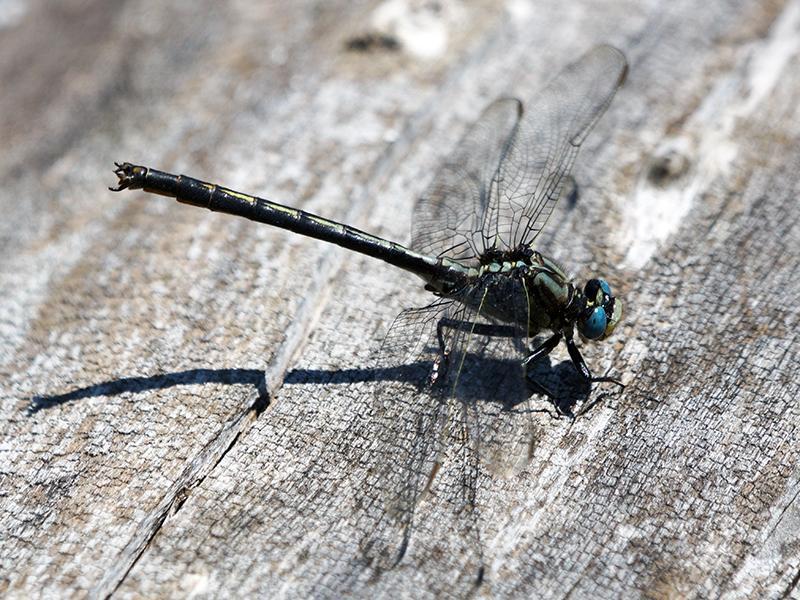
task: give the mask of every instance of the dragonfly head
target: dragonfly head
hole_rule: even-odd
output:
[[[585,338],[591,340],[605,339],[611,335],[622,317],[623,312],[621,300],[613,296],[610,287],[604,279],[590,279],[584,287],[583,294],[586,302],[577,319],[577,327],[580,334]]]

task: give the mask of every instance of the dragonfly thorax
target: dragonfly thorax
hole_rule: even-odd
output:
[[[531,336],[548,329],[560,331],[574,322],[579,310],[574,308],[577,291],[564,271],[557,263],[537,252],[531,250],[525,257],[513,252],[495,254],[495,260],[483,262],[480,267],[473,269],[468,283],[461,289],[445,295],[453,298],[476,309],[482,314],[495,321],[513,325],[519,329],[522,335]]]
[[[532,256],[531,265],[526,272],[525,283],[529,305],[528,328],[532,336],[544,330],[560,331],[571,324],[574,319],[574,308],[576,300],[579,300],[579,293],[574,286],[565,272],[558,263],[536,252]]]

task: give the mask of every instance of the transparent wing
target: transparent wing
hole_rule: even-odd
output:
[[[474,370],[474,375],[462,374],[461,384],[476,390],[472,407],[474,414],[473,444],[479,449],[481,463],[491,474],[505,477],[515,475],[525,468],[532,457],[538,438],[533,414],[544,410],[542,406],[535,407],[536,399],[531,396],[521,358],[528,353],[529,331],[519,331],[515,337],[495,337],[487,339],[475,359],[482,365]],[[491,286],[489,301],[496,302],[505,298],[503,304],[510,312],[513,323],[529,323],[530,293],[524,279],[497,277]],[[549,406],[549,400],[544,399],[543,407]]]
[[[358,530],[365,532],[361,545],[364,555],[373,567],[382,570],[390,569],[402,558],[413,530],[418,551],[424,555],[427,550],[426,539],[438,539],[457,530],[462,539],[477,539],[479,534],[475,506],[479,458],[484,437],[491,448],[499,448],[510,439],[509,428],[481,422],[486,413],[497,412],[496,402],[513,404],[523,401],[527,394],[520,362],[521,348],[506,337],[501,343],[477,332],[477,327],[496,323],[480,314],[491,294],[509,292],[476,286],[463,290],[458,298],[437,303],[426,308],[405,310],[395,321],[382,347],[379,363],[380,371],[393,370],[398,364],[417,365],[400,381],[380,382],[377,386],[373,420],[377,442],[368,454],[368,477],[362,486]],[[448,510],[449,517],[417,523],[414,517],[419,504],[429,493],[436,499],[433,510]],[[436,325],[443,321],[464,325],[441,327],[440,332],[447,358],[442,362]],[[468,543],[475,560],[480,563],[480,543]],[[450,523],[451,531],[438,531],[442,523]],[[432,382],[432,372],[439,378]]]
[[[365,534],[359,545],[365,557],[374,569],[385,570],[392,568],[402,557],[409,539],[414,511],[439,454],[447,417],[447,405],[430,385],[431,375],[438,352],[436,328],[438,322],[456,309],[454,301],[446,300],[426,307],[405,310],[396,318],[383,342],[376,362],[377,372],[393,371],[402,366],[403,376],[391,380],[376,382],[375,399],[370,422],[374,429],[370,437],[376,441],[366,455],[368,463],[367,478],[361,486],[356,528]]]
[[[470,333],[469,329],[443,328],[439,332],[447,352],[446,368],[439,349],[437,326],[440,321],[469,321],[477,311],[469,305],[453,300],[445,300],[424,308],[405,310],[397,317],[383,343],[377,360],[378,372],[394,371],[397,366],[404,365],[404,375],[396,380],[377,382],[372,420],[376,443],[368,455],[369,464],[367,480],[363,483],[358,528],[366,534],[360,544],[365,558],[378,570],[390,569],[402,558],[410,538],[417,505],[436,479],[445,455],[454,452],[460,438],[464,415],[453,394],[458,377],[457,366],[462,366]],[[453,491],[462,496],[469,504],[470,491],[460,488]]]
[[[556,77],[531,104],[496,175],[497,193],[492,199],[484,223],[484,232],[489,238],[493,233],[498,247],[514,248],[523,245],[530,245],[546,223],[559,197],[580,146],[593,126],[606,110],[627,72],[627,64],[623,54],[615,48],[605,45],[594,48]]]
[[[578,150],[588,133],[606,109],[625,77],[628,67],[623,54],[613,47],[604,45],[596,47],[566,68],[537,95],[529,105],[524,116],[519,118],[519,102],[512,100],[502,100],[490,105],[476,124],[465,136],[454,156],[443,167],[419,204],[415,215],[412,247],[421,251],[463,260],[475,259],[490,248],[504,250],[531,244],[546,223],[562,191]]]
[[[489,203],[492,181],[522,114],[522,103],[515,98],[502,98],[489,105],[460,141],[455,151],[440,167],[433,181],[416,205],[413,219],[411,248],[423,253],[435,256],[447,256],[457,260],[468,261],[480,255],[484,245],[480,238],[484,216]]]

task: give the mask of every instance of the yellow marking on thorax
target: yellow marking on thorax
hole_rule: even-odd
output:
[[[475,270],[478,276],[482,275],[487,272],[496,273],[500,272],[504,273],[509,272],[515,269],[526,267],[526,263],[520,261],[515,262],[491,263],[486,265],[482,265],[479,269]]]

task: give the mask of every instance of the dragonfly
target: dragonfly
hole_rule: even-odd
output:
[[[405,246],[308,212],[197,179],[126,162],[115,164],[118,183],[111,191],[138,190],[173,197],[180,202],[265,223],[365,254],[418,276],[435,298],[428,306],[405,309],[393,322],[379,352],[376,366],[389,368],[408,363],[420,366],[403,381],[380,386],[373,415],[389,450],[371,471],[377,492],[359,502],[369,515],[361,523],[368,531],[360,546],[373,565],[383,569],[396,565],[405,553],[417,504],[431,491],[444,460],[460,453],[463,466],[445,487],[461,513],[471,513],[475,505],[476,451],[508,440],[509,435],[479,422],[479,404],[466,388],[491,373],[472,366],[474,356],[511,358],[512,368],[488,385],[491,393],[502,393],[519,384],[552,398],[550,390],[530,376],[530,367],[553,351],[563,341],[579,378],[590,384],[607,382],[625,387],[617,378],[593,375],[576,344],[576,336],[586,342],[608,339],[622,319],[622,303],[605,279],[597,277],[577,286],[558,263],[534,248],[536,240],[571,181],[570,172],[578,150],[626,78],[628,64],[622,52],[609,45],[596,46],[564,69],[524,107],[520,99],[505,97],[490,103],[439,169],[414,209],[410,246]],[[496,454],[510,456],[511,452],[498,447]]]

